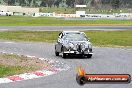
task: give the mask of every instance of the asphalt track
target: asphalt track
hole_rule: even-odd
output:
[[[40,31],[55,31],[70,30],[132,30],[132,26],[0,26],[0,30],[25,30]]]
[[[64,59],[61,58],[61,55],[60,57],[56,57],[54,54],[54,44],[44,43],[33,43],[15,42],[1,41],[0,44],[0,51],[12,53],[15,53],[27,55],[34,55],[32,56],[47,58],[57,60],[62,62],[65,63],[70,66],[70,69],[66,71],[63,71],[57,74],[49,76],[36,79],[28,80],[24,81],[20,81],[12,83],[4,84],[0,84],[0,88],[132,88],[132,83],[128,84],[87,84],[83,86],[81,86],[77,84],[75,79],[77,70],[77,67],[81,65],[83,67],[86,69],[87,73],[91,73],[89,74],[96,73],[94,74],[100,73],[104,74],[111,73],[115,74],[119,73],[126,74],[126,73],[132,75],[132,50],[123,49],[119,48],[104,48],[94,47],[93,52],[94,50],[94,54],[92,58],[93,59],[79,58],[75,57]]]
[[[89,73],[96,73],[94,74],[100,73],[104,74],[111,73],[115,74],[119,73],[126,74],[126,73],[132,75],[132,50],[123,49],[115,48],[102,48],[94,47],[94,54],[92,58],[93,59],[79,58],[75,57],[71,58],[63,59],[60,57],[56,57],[54,54],[54,44],[42,43],[29,43],[19,42],[1,41],[0,44],[0,51],[5,52],[21,54],[28,55],[32,55],[37,57],[41,57],[51,59],[57,60],[62,62],[65,63],[70,66],[70,69],[66,71],[64,71],[54,75],[41,78],[23,81],[5,84],[0,84],[0,88],[132,88],[132,83],[128,84],[88,84],[83,86],[79,86],[76,82],[75,78],[77,71],[77,67],[81,66],[84,67],[88,74]],[[53,27],[47,26],[17,26],[19,27],[13,26],[2,26],[1,25],[0,30],[23,30],[42,31],[47,31],[52,30],[50,31],[63,30],[127,30],[125,29],[130,30],[132,29],[132,26],[113,26],[115,27],[107,26],[92,26],[94,27],[88,26],[51,26]]]

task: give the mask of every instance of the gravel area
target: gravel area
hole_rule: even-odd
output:
[[[47,67],[48,67],[52,66],[47,62],[46,61],[35,58],[30,58],[22,55],[20,56],[13,54],[6,54],[0,53],[0,65],[9,66],[15,66],[28,67],[33,69],[29,70],[24,70],[27,72],[38,70],[40,70]]]

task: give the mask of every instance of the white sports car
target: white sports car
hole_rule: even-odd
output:
[[[55,52],[56,56],[59,56],[60,52],[61,53],[63,58],[66,58],[67,55],[78,54],[84,56],[88,56],[86,57],[91,58],[93,53],[92,50],[92,45],[88,38],[86,36],[84,32],[74,31],[64,31],[60,33],[56,44],[55,45]]]

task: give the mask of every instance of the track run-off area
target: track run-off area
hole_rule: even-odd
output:
[[[70,30],[84,30],[82,31],[87,30],[132,30],[132,26],[0,26],[0,30],[2,31],[3,30],[25,30],[40,31],[55,31]]]
[[[128,74],[132,75],[132,50],[130,49],[120,48],[100,47],[93,47],[93,51],[94,53],[92,58],[90,59],[78,57],[71,57],[73,58],[67,57],[69,58],[63,59],[61,56],[57,57],[55,56],[54,51],[54,43],[37,43],[25,42],[21,42],[5,41],[1,40],[0,43],[0,52],[14,53],[24,55],[28,55],[45,58],[51,60],[53,60],[61,62],[68,65],[70,68],[67,70],[62,71],[56,74],[51,75],[49,76],[33,79],[21,81],[14,82],[2,84],[0,84],[0,88],[132,88],[132,83],[128,84],[89,84],[82,86],[78,85],[76,81],[76,77],[77,69],[80,65],[81,66],[85,69],[88,74]],[[47,27],[40,27],[41,26],[35,27],[25,27],[27,26],[19,27],[10,27],[6,26],[8,27],[0,27],[0,30],[33,30],[37,29],[39,31],[43,30],[47,30]],[[73,30],[80,29],[78,30],[84,29],[82,30],[91,29],[93,28],[91,27],[83,27],[69,27],[71,28],[65,27],[61,27],[63,28],[57,27],[48,27],[51,30]],[[130,26],[128,27],[123,27],[119,28],[115,27],[111,28],[111,27],[106,29],[112,30],[117,29],[117,30],[122,29],[130,29],[131,31],[132,27]],[[92,29],[101,29],[103,30],[107,28],[103,27],[105,28],[100,28],[96,27]]]

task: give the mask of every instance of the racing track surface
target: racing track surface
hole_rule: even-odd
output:
[[[81,65],[83,67],[86,69],[87,73],[96,73],[94,74],[101,73],[105,73],[103,74],[110,73],[114,73],[112,74],[119,73],[125,73],[132,75],[132,50],[123,49],[117,48],[102,48],[94,47],[93,52],[94,50],[94,54],[92,58],[92,59],[81,58],[73,57],[72,59],[68,58],[67,59],[63,59],[60,57],[56,57],[54,54],[54,44],[42,43],[33,43],[15,42],[11,42],[1,41],[0,44],[0,51],[7,52],[9,52],[27,55],[33,55],[37,57],[42,57],[57,60],[62,62],[65,63],[70,66],[70,69],[66,71],[63,71],[57,74],[49,76],[36,79],[29,80],[16,82],[12,83],[4,84],[0,84],[0,88],[132,88],[132,83],[128,84],[87,84],[83,86],[78,85],[76,82],[75,78],[77,70],[77,67]]]
[[[0,30],[25,30],[40,31],[55,31],[70,30],[127,30],[125,29],[130,30],[132,30],[132,26],[0,26]]]

